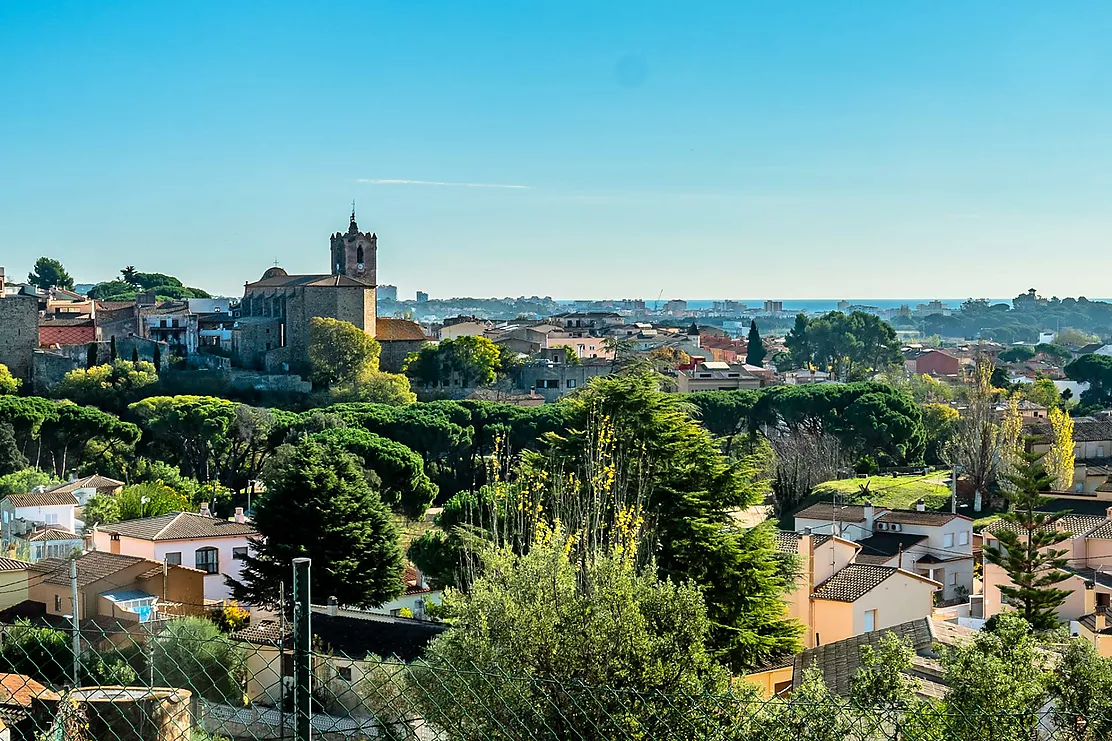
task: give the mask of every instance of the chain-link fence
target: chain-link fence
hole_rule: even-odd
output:
[[[895,741],[1025,740],[1074,741],[1109,738],[1112,718],[1091,718],[1050,704],[1021,713],[958,712],[937,701],[922,700],[899,706],[864,707],[836,697],[817,702],[804,694],[766,699],[741,682],[728,691],[708,694],[621,690],[572,682],[557,682],[485,669],[345,654],[319,645],[302,658],[294,647],[294,629],[283,635],[269,623],[226,634],[205,618],[189,617],[151,625],[83,626],[76,655],[72,633],[26,621],[0,627],[0,714],[7,739],[200,741],[212,738],[300,741],[307,736],[334,741],[369,739],[464,741],[650,740]],[[298,662],[306,659],[310,671],[309,696],[299,694]]]
[[[109,614],[83,618],[74,629],[71,616],[45,614],[0,627],[0,741],[166,741],[218,739],[264,741],[356,741],[362,739],[457,741],[673,740],[708,741],[1090,741],[1112,738],[1112,716],[1066,707],[1061,699],[1007,714],[985,709],[960,709],[936,695],[865,705],[820,690],[822,678],[810,675],[786,697],[763,698],[753,684],[736,679],[728,689],[711,692],[617,688],[572,681],[554,681],[498,669],[494,661],[454,666],[422,658],[420,649],[442,626],[409,620],[309,605],[307,562],[295,573],[292,609],[268,616],[257,613],[246,626],[201,615],[164,618],[156,610],[129,621]],[[368,648],[401,657],[382,660]]]

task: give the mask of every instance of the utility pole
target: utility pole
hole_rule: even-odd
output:
[[[311,741],[311,720],[312,716],[311,701],[312,684],[311,647],[311,633],[310,558],[294,558],[293,564],[294,632],[294,690],[295,736],[296,741]]]
[[[73,685],[76,689],[79,685],[79,678],[80,648],[78,586],[77,576],[78,572],[77,565],[77,556],[75,555],[71,558],[70,565],[71,593],[72,607],[72,626],[73,630],[72,643],[73,658],[72,675]]]

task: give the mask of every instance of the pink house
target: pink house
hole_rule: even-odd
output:
[[[546,347],[550,349],[558,347],[569,346],[575,351],[577,356],[582,359],[593,358],[614,359],[614,351],[607,348],[606,338],[591,336],[581,336],[577,337],[559,332],[552,332],[548,334]]]

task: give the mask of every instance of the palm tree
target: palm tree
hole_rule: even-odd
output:
[[[135,279],[137,272],[134,266],[129,265],[120,271],[124,282],[130,285],[135,285]]]

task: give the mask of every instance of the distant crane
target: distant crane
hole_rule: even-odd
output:
[[[654,313],[659,311],[659,307],[660,301],[663,295],[663,289],[661,289],[657,299],[654,303]]]

